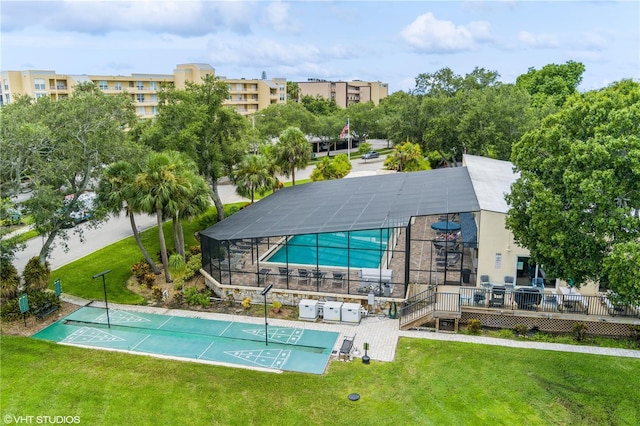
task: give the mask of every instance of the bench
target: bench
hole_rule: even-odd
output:
[[[41,320],[42,320],[47,316],[52,313],[58,310],[60,308],[55,304],[50,302],[43,305],[33,312],[36,317]]]

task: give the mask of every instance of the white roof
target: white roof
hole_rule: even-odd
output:
[[[513,172],[513,165],[510,161],[497,160],[486,157],[470,155],[465,154],[463,157],[463,164],[467,169],[481,210],[493,211],[506,214],[509,209],[505,199],[505,195],[511,192],[511,186],[520,175]]]

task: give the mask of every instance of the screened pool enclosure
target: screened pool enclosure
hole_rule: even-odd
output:
[[[463,284],[472,280],[477,234],[474,213],[479,208],[465,168],[453,168],[423,172],[403,173],[311,183],[284,189],[243,209],[221,222],[200,233],[203,269],[214,284],[230,287],[261,287],[268,283],[282,290],[366,297],[370,294],[396,299],[405,299],[409,283],[432,284]]]

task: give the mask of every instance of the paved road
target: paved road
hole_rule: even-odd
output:
[[[132,235],[132,231],[127,216],[111,218],[97,229],[88,229],[87,224],[77,225],[84,230],[83,240],[69,229],[69,239],[67,243],[69,250],[65,251],[60,239],[56,239],[54,247],[48,259],[53,270],[87,255],[101,248]],[[21,273],[28,260],[34,256],[38,256],[44,242],[42,238],[34,238],[28,242],[24,251],[17,253],[13,263],[17,270]],[[352,159],[352,174],[359,174],[365,172],[374,172],[383,168],[384,156],[379,157],[381,158],[370,160]],[[237,194],[233,185],[229,184],[219,185],[219,192],[221,199],[224,204],[241,201],[250,201]],[[155,225],[155,216],[137,215],[136,222],[142,231]],[[308,179],[315,166],[310,166],[304,169],[296,171],[296,180]],[[374,150],[386,147],[386,141],[373,141]],[[280,177],[284,181],[290,181],[290,179]],[[319,155],[326,155],[326,152]]]

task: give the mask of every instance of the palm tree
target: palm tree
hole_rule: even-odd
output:
[[[268,159],[262,155],[246,155],[234,171],[231,177],[232,182],[236,185],[238,194],[244,196],[249,196],[253,204],[256,192],[261,196],[274,186],[276,179],[270,171],[270,167]]]
[[[310,144],[301,130],[296,127],[289,127],[280,134],[278,143],[274,147],[274,152],[276,161],[281,168],[285,176],[292,176],[292,185],[295,185],[295,170],[306,166],[311,158],[312,149]]]
[[[181,175],[185,169],[185,163],[181,153],[171,151],[170,152],[154,153],[150,154],[142,171],[136,176],[135,185],[140,192],[138,200],[141,209],[151,214],[156,213],[161,256],[166,283],[172,282],[169,270],[169,264],[166,243],[162,225],[163,225],[165,212],[172,212],[179,211],[181,200],[189,194],[189,189],[185,187],[184,179]]]
[[[147,263],[151,266],[152,270],[156,275],[160,274],[160,270],[150,256],[148,252],[142,243],[134,215],[138,211],[134,208],[135,202],[135,197],[134,184],[137,172],[139,171],[135,165],[125,161],[119,161],[108,166],[104,172],[98,188],[98,195],[101,205],[107,209],[107,211],[117,217],[124,210],[128,216],[135,240]]]

